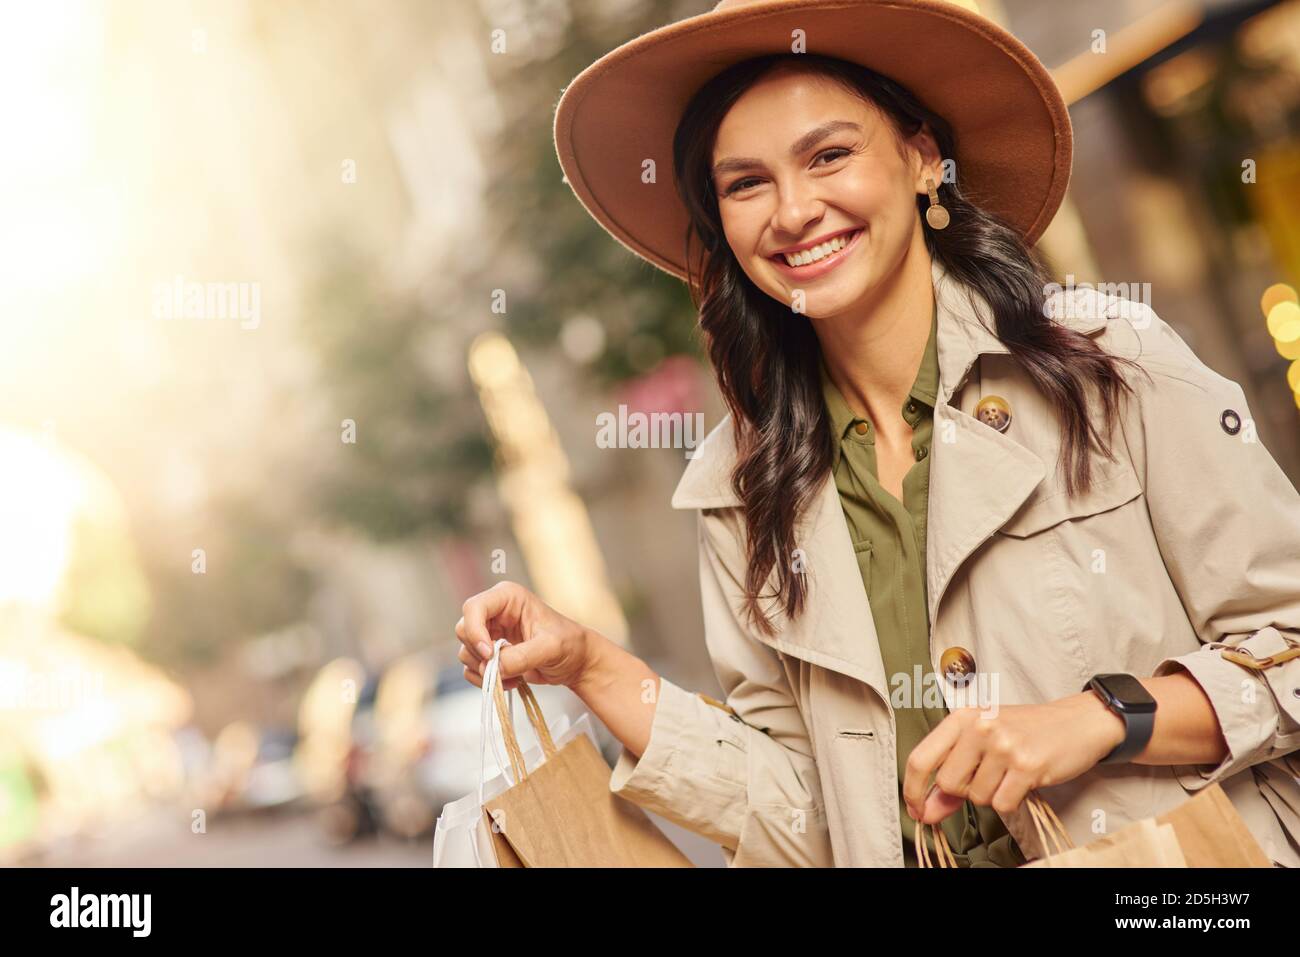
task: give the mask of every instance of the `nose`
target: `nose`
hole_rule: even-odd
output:
[[[771,221],[771,227],[774,232],[799,237],[806,233],[808,225],[823,217],[826,205],[814,196],[815,186],[797,177],[778,187],[778,204]]]

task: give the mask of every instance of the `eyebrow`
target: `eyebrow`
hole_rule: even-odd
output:
[[[810,149],[827,137],[841,130],[850,129],[861,132],[862,128],[858,123],[844,120],[832,120],[816,127],[804,134],[791,146],[789,153],[791,157],[797,157]],[[712,169],[712,175],[716,177],[725,173],[747,169],[763,165],[761,160],[748,157],[732,157],[719,161]]]

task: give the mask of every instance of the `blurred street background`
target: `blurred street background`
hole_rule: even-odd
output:
[[[478,768],[478,691],[463,680],[452,630],[464,599],[504,578],[525,583],[560,610],[628,646],[681,686],[718,694],[702,639],[694,514],[668,507],[686,460],[681,449],[602,449],[595,417],[620,409],[723,417],[684,287],[631,255],[590,220],[561,178],[552,140],[553,109],[566,82],[604,52],[643,32],[714,5],[662,0],[56,0],[9,5],[0,42],[0,264],[0,864],[429,866],[434,822],[443,804],[471,791]],[[962,3],[1010,27],[1054,72],[1071,105],[1077,147],[1070,195],[1040,247],[1062,282],[1150,284],[1151,304],[1215,370],[1243,384],[1261,438],[1294,482],[1300,473],[1300,0],[985,0]],[[581,713],[569,691],[546,688],[546,713]],[[717,850],[672,830],[699,863],[718,863]]]

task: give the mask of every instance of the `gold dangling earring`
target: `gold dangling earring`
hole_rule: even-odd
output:
[[[932,178],[927,176],[927,184],[931,205],[926,211],[926,221],[934,230],[943,230],[950,224],[950,215],[948,211],[939,201],[936,187]]]

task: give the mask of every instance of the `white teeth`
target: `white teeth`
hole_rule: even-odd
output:
[[[843,248],[852,240],[857,231],[835,237],[831,240],[812,248],[792,254],[786,253],[782,254],[786,262],[793,267],[806,265],[819,260]]]

